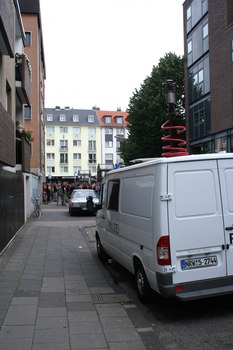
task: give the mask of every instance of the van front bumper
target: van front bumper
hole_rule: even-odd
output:
[[[233,293],[233,276],[229,276],[213,279],[183,283],[178,284],[174,285],[172,281],[172,273],[166,274],[157,273],[157,281],[160,294],[164,297],[169,298],[176,298],[183,301],[193,300],[205,298],[210,297],[214,297],[222,295],[231,294]]]

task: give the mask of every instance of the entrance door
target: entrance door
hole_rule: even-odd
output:
[[[225,250],[222,249],[225,244],[225,234],[223,225],[222,208],[221,202],[217,164],[216,160],[199,161],[174,163],[168,164],[168,192],[171,196],[171,200],[168,203],[168,213],[171,259],[172,264],[176,271],[173,275],[173,283],[178,283],[201,280],[226,276],[226,263]],[[233,199],[232,201],[232,211],[233,209]]]
[[[224,225],[225,233],[226,251],[227,267],[227,275],[233,275],[233,159],[226,159],[218,161],[219,169],[220,183],[222,196],[223,216]]]

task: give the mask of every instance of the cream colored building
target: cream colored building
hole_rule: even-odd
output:
[[[53,181],[66,180],[72,181],[84,180],[85,175],[88,177],[95,177],[97,173],[97,166],[101,161],[101,129],[99,120],[95,110],[91,110],[71,109],[67,107],[64,109],[57,108],[45,108],[45,166],[46,178]]]

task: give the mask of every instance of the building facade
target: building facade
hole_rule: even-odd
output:
[[[34,0],[30,1],[26,0],[19,0],[26,40],[25,52],[30,62],[32,71],[31,82],[30,103],[26,103],[24,106],[24,126],[28,129],[33,129],[32,133],[34,140],[31,145],[31,153],[30,168],[33,175],[32,182],[32,197],[42,193],[42,184],[45,178],[45,151],[44,146],[45,142],[44,137],[45,132],[44,119],[44,102],[45,98],[44,89],[44,82],[46,78],[46,71],[44,53],[42,27],[41,23],[40,0]]]
[[[26,178],[30,172],[30,145],[27,139],[23,137],[17,145],[16,141],[16,122],[23,124],[23,106],[30,103],[30,91],[31,77],[30,64],[28,59],[24,52],[25,44],[25,36],[19,4],[18,0],[2,0],[0,3],[0,251],[2,251],[25,223],[27,214],[26,207],[25,184]],[[16,159],[16,154],[20,154],[20,158]]]
[[[233,87],[232,73],[233,65],[233,4],[232,0],[186,0],[183,5],[184,21],[184,44],[185,66],[185,85],[186,109],[187,145],[190,153],[210,153],[224,151],[229,152],[233,151],[233,97],[232,93]]]
[[[122,141],[128,137],[128,130],[126,129],[127,123],[126,119],[128,114],[127,112],[123,112],[119,109],[116,111],[97,111],[98,116],[100,121],[101,129],[101,137],[102,159],[103,169],[107,165],[112,164],[116,167],[123,165],[123,161],[120,156],[120,145]]]
[[[91,177],[95,177],[97,172],[97,164],[101,162],[101,132],[100,123],[96,111],[94,110],[71,109],[67,107],[63,109],[57,108],[45,108],[45,123],[46,127],[45,132],[46,172],[47,179],[52,179],[56,181],[63,180],[76,181],[85,179],[89,182]]]

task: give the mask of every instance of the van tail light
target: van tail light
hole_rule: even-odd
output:
[[[171,265],[170,251],[169,236],[161,236],[157,244],[157,258],[158,264],[163,266],[166,265]]]

